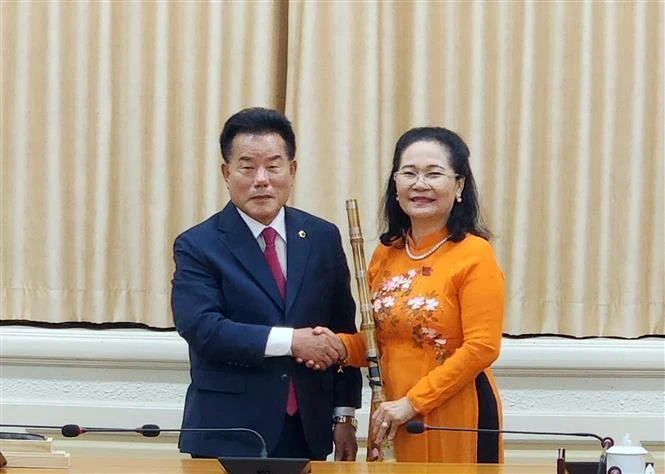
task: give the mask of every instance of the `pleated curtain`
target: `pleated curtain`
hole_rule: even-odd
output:
[[[506,279],[506,334],[553,334],[632,337],[665,333],[664,104],[664,7],[662,2],[311,2],[7,2],[1,2],[2,53],[0,318],[4,321],[107,323],[136,323],[157,328],[173,327],[169,304],[174,236],[220,209],[229,198],[220,174],[219,132],[228,116],[244,107],[257,105],[281,109],[293,122],[298,142],[298,174],[289,204],[334,221],[347,236],[345,199],[358,199],[368,257],[378,242],[380,207],[396,140],[408,127],[440,125],[458,132],[468,143],[484,215],[495,235],[493,245]]]

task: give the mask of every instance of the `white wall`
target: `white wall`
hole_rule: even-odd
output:
[[[2,424],[60,425],[71,423],[87,426],[132,428],[147,423],[155,423],[164,428],[176,428],[180,426],[185,391],[189,380],[186,343],[175,333],[158,333],[136,330],[93,331],[89,330],[54,330],[3,326],[0,330],[0,420]],[[665,441],[665,340],[656,338],[631,341],[604,339],[572,340],[557,337],[520,340],[504,339],[501,357],[494,366],[504,408],[504,429],[520,430],[591,432],[620,440],[626,431],[644,444],[661,466]],[[597,456],[599,448],[594,439],[536,437],[506,435],[506,460],[513,462],[554,454],[557,447],[566,447],[582,459]],[[58,447],[70,450],[138,449],[150,455],[177,455],[174,435],[150,440],[137,435],[117,436],[86,436],[82,438],[57,441]],[[359,433],[366,433],[370,391],[365,390],[363,407],[358,414],[360,423]]]

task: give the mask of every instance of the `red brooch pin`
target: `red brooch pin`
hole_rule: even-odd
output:
[[[421,274],[424,276],[429,276],[431,275],[433,270],[432,267],[426,266],[422,266],[421,269]]]

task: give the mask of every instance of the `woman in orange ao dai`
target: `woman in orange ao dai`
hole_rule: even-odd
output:
[[[434,426],[500,429],[502,416],[499,396],[489,367],[498,356],[501,342],[504,301],[504,280],[488,240],[491,235],[481,222],[476,187],[470,167],[468,147],[458,135],[444,128],[428,127],[409,130],[398,139],[384,199],[385,231],[368,267],[381,369],[387,401],[371,414],[370,435],[377,444],[385,437],[393,439],[396,461],[423,462],[497,463],[503,460],[502,440],[498,434],[432,431],[417,435],[407,433],[403,426],[408,420],[417,419]],[[366,366],[363,334],[338,334],[347,352],[345,364]]]

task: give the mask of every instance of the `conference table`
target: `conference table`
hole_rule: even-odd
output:
[[[205,459],[163,458],[131,458],[115,457],[71,456],[69,469],[1,468],[0,472],[8,474],[224,474],[225,472],[217,460]],[[311,462],[312,474],[552,474],[556,472],[555,461],[547,464],[515,464],[493,465],[458,464],[388,463]]]

